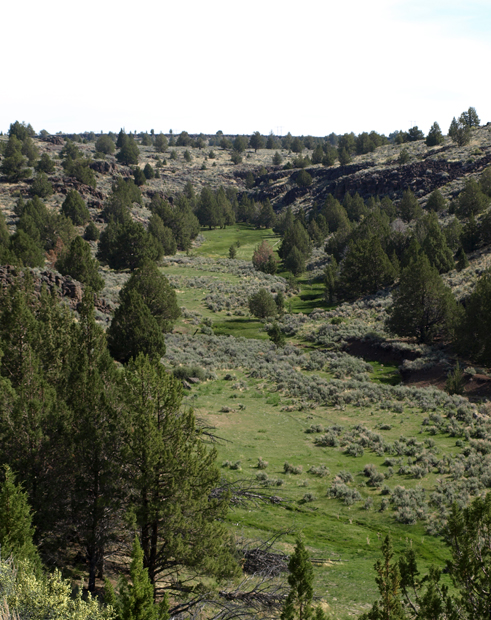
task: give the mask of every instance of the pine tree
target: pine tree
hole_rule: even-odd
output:
[[[195,424],[194,413],[190,410],[181,410],[182,383],[166,371],[163,365],[141,354],[127,365],[122,376],[121,388],[131,432],[126,437],[126,467],[134,492],[131,498],[131,511],[138,529],[150,581],[153,585],[156,580],[172,574],[172,582],[186,567],[196,574],[207,574],[219,577],[237,574],[238,569],[227,544],[227,531],[223,523],[228,507],[228,495],[211,496],[211,491],[219,484],[220,474],[216,466],[216,450],[206,447]]]
[[[301,251],[294,245],[290,250],[283,262],[284,268],[292,273],[297,276],[304,272],[306,267],[305,262],[305,257]]]
[[[297,539],[294,553],[290,558],[288,567],[289,571],[288,581],[290,586],[290,591],[284,605],[280,616],[281,620],[308,620],[314,616],[312,605],[313,593],[313,568],[303,542],[299,539]]]
[[[394,554],[390,536],[387,535],[382,544],[382,549],[383,559],[376,562],[375,566],[375,570],[377,574],[376,581],[381,596],[380,600],[375,602],[371,610],[360,617],[360,620],[404,620],[406,617],[403,607],[401,597],[401,578],[397,562],[392,562]]]
[[[468,179],[465,183],[463,191],[459,194],[458,199],[457,214],[462,217],[469,217],[473,214],[475,216],[486,208],[491,202],[489,197],[483,193],[479,184],[473,179]]]
[[[125,427],[117,392],[117,372],[113,361],[108,353],[104,331],[95,322],[93,294],[86,293],[79,307],[79,321],[75,328],[74,343],[65,398],[72,413],[71,431],[64,439],[70,447],[69,507],[67,519],[74,531],[87,559],[88,569],[88,590],[94,592],[97,575],[102,578],[107,547],[118,527],[122,526],[122,515],[121,457],[122,437]]]

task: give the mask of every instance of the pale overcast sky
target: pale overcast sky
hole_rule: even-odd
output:
[[[445,133],[453,116],[474,105],[483,123],[491,120],[491,81],[488,74],[491,55],[491,0],[304,0],[300,2],[288,0],[189,0],[180,2],[164,0],[86,0],[77,3],[64,0],[19,0],[2,4],[2,84],[0,92],[0,130],[6,131],[14,120],[30,122],[36,131],[64,132],[138,130],[205,132],[248,133],[254,132],[322,136],[331,133],[377,131],[385,133],[417,125],[426,133],[435,120]]]

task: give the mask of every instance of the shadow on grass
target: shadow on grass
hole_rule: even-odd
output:
[[[235,337],[240,337],[258,339],[268,339],[268,334],[263,331],[263,325],[261,322],[245,317],[247,318],[235,318],[214,323],[213,326],[213,331],[215,335],[231,335]]]

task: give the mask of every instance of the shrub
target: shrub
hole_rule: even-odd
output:
[[[259,457],[258,459],[257,468],[260,469],[266,469],[268,465],[268,462],[263,460],[262,457]]]
[[[289,473],[296,475],[302,474],[303,468],[301,465],[297,466],[290,465],[288,462],[285,462],[283,467],[284,471],[284,473],[288,474]]]

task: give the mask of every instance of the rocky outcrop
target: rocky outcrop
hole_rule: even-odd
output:
[[[66,301],[72,310],[77,310],[83,297],[83,285],[69,276],[63,276],[56,271],[48,270],[40,272],[29,269],[30,274],[32,278],[35,296],[39,297],[44,286],[50,293],[54,290],[58,296]],[[0,291],[17,284],[18,285],[25,275],[25,269],[10,265],[4,265],[0,267]],[[101,312],[105,314],[111,314],[113,309],[107,301],[96,296],[94,302],[96,308]]]
[[[89,167],[94,171],[101,174],[108,174],[116,172],[116,165],[114,162],[110,162],[103,160],[97,160],[90,163]]]

